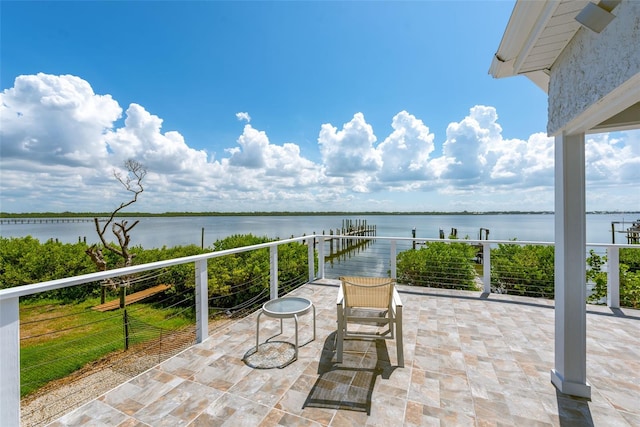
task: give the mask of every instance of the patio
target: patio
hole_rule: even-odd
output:
[[[394,341],[348,341],[345,345],[344,364],[332,363],[336,317],[335,300],[339,281],[320,280],[297,289],[293,294],[311,299],[316,306],[317,339],[300,348],[298,360],[282,369],[253,369],[241,360],[255,344],[257,312],[215,333],[202,343],[194,346],[54,422],[52,426],[108,425],[113,426],[209,426],[213,425],[246,426],[302,426],[396,425],[415,426],[442,425],[588,425],[631,426],[640,424],[640,310],[587,306],[587,377],[592,389],[592,399],[573,398],[558,393],[549,378],[554,359],[554,316],[553,301],[480,293],[399,286],[404,308],[405,368],[396,368]],[[262,318],[260,334],[265,338],[279,332],[278,319]],[[300,317],[300,341],[304,343],[311,334],[311,318],[309,314]],[[293,341],[293,320],[286,319],[283,336],[274,340]]]

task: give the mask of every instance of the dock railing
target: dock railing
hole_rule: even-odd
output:
[[[491,240],[452,240],[374,236],[312,235],[174,259],[133,266],[0,290],[0,391],[0,417],[6,425],[20,425],[21,377],[20,298],[63,288],[83,285],[181,265],[194,265],[195,342],[202,342],[208,337],[211,302],[209,296],[208,260],[256,250],[269,250],[269,299],[276,299],[283,294],[282,285],[279,281],[278,248],[282,245],[296,242],[308,246],[308,276],[297,285],[323,278],[336,278],[341,275],[380,275],[398,278],[398,254],[418,246],[436,242],[472,245],[478,249],[477,290],[488,294],[492,292],[491,274],[492,250],[501,245],[519,245],[554,246],[551,242],[505,241]],[[619,274],[619,249],[628,247],[640,250],[640,245],[589,244],[586,246],[606,251],[608,282],[607,305],[612,308],[620,307]],[[352,240],[356,241],[371,240],[372,244],[364,249],[362,245],[353,245],[360,252],[353,254],[341,254],[344,260],[330,260],[339,264],[339,269],[327,261],[330,257],[331,239]],[[456,267],[451,265],[449,269],[453,275]],[[315,263],[316,254],[321,262]]]

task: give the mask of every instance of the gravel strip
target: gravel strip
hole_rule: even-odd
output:
[[[154,342],[148,342],[130,350],[117,352],[85,367],[65,378],[50,383],[21,400],[21,426],[26,427],[42,426],[50,423],[88,402],[95,399],[194,344],[195,326],[163,337],[162,346],[154,346]],[[233,319],[217,320],[210,320],[209,327],[209,335],[231,323]],[[150,349],[161,348],[162,352]]]
[[[31,396],[24,399],[21,403],[21,426],[41,426],[47,424],[124,383],[139,374],[158,364],[158,356],[146,355],[147,356],[127,355],[126,359],[119,360],[121,366],[106,366],[99,364],[92,367],[91,372],[85,372],[76,378],[57,381]]]

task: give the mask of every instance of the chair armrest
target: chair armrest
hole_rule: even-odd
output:
[[[393,305],[397,307],[402,307],[402,305],[403,305],[398,292],[396,288],[394,286],[393,293]]]
[[[401,319],[402,315],[402,309],[403,305],[398,292],[397,291],[394,286],[392,297],[392,306],[391,308],[394,314],[394,317],[397,317]]]
[[[342,285],[341,287],[340,285],[336,302],[337,305],[343,305],[344,303],[344,298]]]

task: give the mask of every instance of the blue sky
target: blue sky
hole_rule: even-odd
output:
[[[68,211],[109,211],[127,198],[112,175],[129,157],[141,161],[148,169],[144,193],[131,210],[156,212],[177,211],[293,211],[330,210],[430,211],[553,210],[553,139],[546,136],[546,95],[525,77],[496,80],[487,74],[514,5],[513,1],[331,2],[5,2],[0,3],[1,176],[0,210],[7,212]],[[639,170],[638,131],[590,136],[587,147],[587,210],[639,210],[638,202],[627,196]]]

